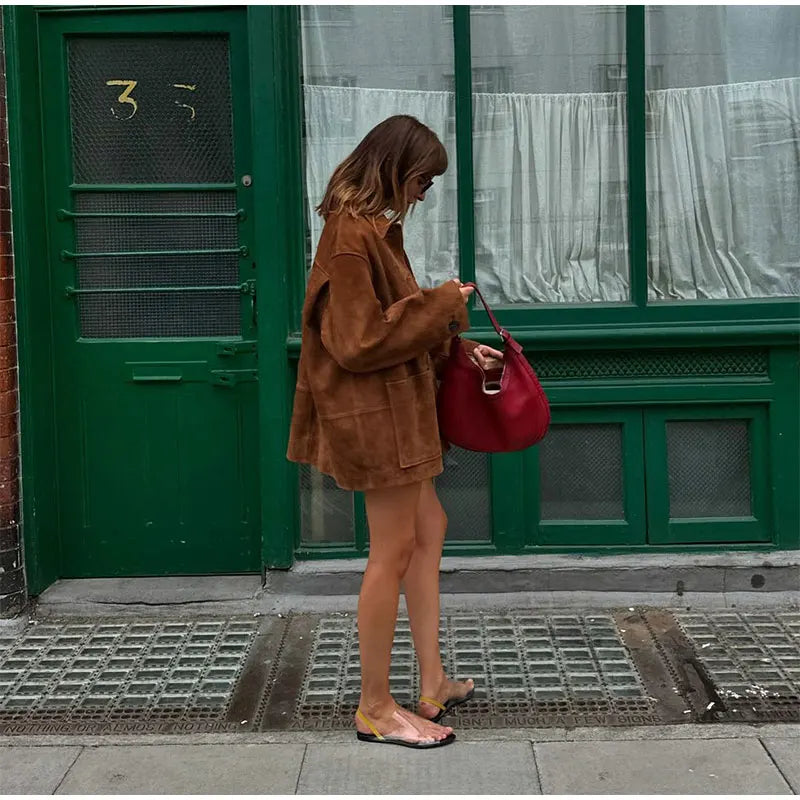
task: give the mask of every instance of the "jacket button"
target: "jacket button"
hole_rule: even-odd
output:
[[[459,323],[455,320],[450,322],[448,327],[449,327],[450,332],[454,333],[458,331],[459,329]]]

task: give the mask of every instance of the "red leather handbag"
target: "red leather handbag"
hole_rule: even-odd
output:
[[[467,282],[466,286],[472,286],[483,304],[495,329],[504,342],[504,358],[502,367],[486,372],[466,354],[460,337],[456,336],[451,343],[449,358],[445,366],[437,400],[439,422],[442,438],[451,444],[470,450],[484,452],[511,452],[526,448],[540,441],[546,434],[551,419],[548,400],[534,371],[524,354],[521,346],[501,327],[475,284]]]

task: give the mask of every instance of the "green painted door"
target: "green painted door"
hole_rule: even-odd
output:
[[[68,577],[251,572],[260,569],[257,419],[255,266],[252,253],[251,160],[246,9],[233,8],[213,11],[184,10],[75,12],[44,17],[41,30],[41,87],[45,121],[46,218],[52,291],[50,313],[40,322],[51,326],[53,346],[61,575]]]

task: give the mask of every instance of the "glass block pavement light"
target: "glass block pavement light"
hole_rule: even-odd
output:
[[[149,721],[223,720],[257,630],[256,620],[135,621],[47,621],[28,625],[22,634],[13,637],[0,634],[0,724],[37,720],[87,722],[100,725],[131,720],[139,724]]]
[[[454,615],[443,618],[439,634],[447,672],[461,679],[472,677],[476,683],[475,699],[458,710],[459,727],[493,727],[505,724],[528,725],[560,724],[651,724],[657,721],[654,707],[611,615],[600,614],[589,616],[566,615],[538,616],[515,611],[496,616]],[[357,634],[354,619],[336,617],[319,620],[291,728],[349,726],[359,698],[360,676]],[[399,619],[393,648],[390,686],[396,701],[413,709],[419,693],[419,681],[408,619]]]
[[[719,696],[729,708],[740,707],[756,710],[758,706],[775,707],[786,706],[800,722],[800,612],[785,611],[774,613],[675,613],[676,619],[714,683]]]

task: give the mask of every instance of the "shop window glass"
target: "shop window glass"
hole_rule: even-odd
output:
[[[339,488],[333,478],[322,474],[311,466],[303,464],[299,466],[301,521],[301,540],[305,543],[347,543],[354,544],[354,525],[353,494]]]
[[[437,492],[449,520],[447,542],[472,541],[490,541],[492,529],[489,478],[489,455],[452,448],[444,456],[444,472],[436,480]],[[303,543],[324,543],[355,544],[353,493],[339,488],[331,477],[322,474],[308,465],[299,465],[301,520],[301,539]]]
[[[649,266],[649,296],[651,300],[722,300],[733,298],[784,297],[800,293],[800,8],[791,6],[668,6],[647,8],[647,64],[659,67],[658,84],[651,68],[646,74],[648,123],[647,156]]]
[[[496,6],[493,13],[471,14],[473,86],[473,155],[476,198],[492,198],[492,211],[475,210],[476,278],[490,301],[502,305],[560,303],[623,302],[629,300],[625,69],[625,16],[623,7],[607,7],[601,14],[596,7]]]
[[[405,247],[420,286],[432,286],[458,276],[455,131],[448,121],[454,117],[454,94],[446,76],[454,74],[452,26],[443,21],[443,6],[340,6],[334,16],[348,24],[332,25],[330,6],[302,6],[302,27],[305,171],[306,183],[306,209],[309,232],[307,259],[308,267],[324,224],[313,208],[320,203],[333,170],[377,123],[394,114],[411,114],[433,129],[442,140],[450,157],[450,167],[405,224]]]
[[[490,458],[488,454],[468,451],[452,447],[444,456],[444,472],[436,481],[437,493],[448,517],[447,541],[490,541],[492,532],[491,499],[489,485]]]

